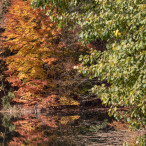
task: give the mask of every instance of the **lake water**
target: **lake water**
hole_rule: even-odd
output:
[[[31,114],[31,113],[22,114],[18,114],[14,115],[6,113],[0,116],[0,145],[5,146],[5,145],[20,146],[24,145],[35,146],[92,146],[111,146],[115,145],[119,146],[124,144],[123,143],[126,139],[128,134],[124,135],[127,133],[127,128],[123,129],[117,129],[112,125],[113,119],[108,117],[108,114],[104,111],[81,111],[77,113],[72,113],[68,114],[62,112],[46,113]]]

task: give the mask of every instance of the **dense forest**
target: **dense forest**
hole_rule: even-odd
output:
[[[70,109],[83,107],[85,109],[91,107],[107,107],[109,115],[112,116],[118,120],[122,120],[129,123],[132,128],[138,129],[145,128],[145,105],[146,101],[145,96],[146,79],[145,70],[145,61],[146,57],[145,46],[146,45],[145,38],[146,31],[145,27],[146,19],[146,4],[141,0],[78,0],[5,0],[3,4],[1,15],[5,16],[4,26],[0,30],[0,91],[1,105],[5,111],[11,108],[15,105],[23,105],[24,107],[37,106],[40,110],[68,108]]]

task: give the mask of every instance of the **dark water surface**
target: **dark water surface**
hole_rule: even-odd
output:
[[[13,115],[5,113],[0,115],[0,145],[10,145],[15,146],[27,145],[34,146],[32,145],[45,146],[91,146],[98,146],[118,145],[116,146],[122,145],[124,141],[123,139],[125,131],[124,130],[118,131],[113,127],[109,124],[113,122],[112,118],[109,118],[107,113],[104,111],[98,111],[94,112],[92,111],[84,112],[80,112],[75,114],[55,113],[51,114],[47,113],[31,114],[30,113]]]

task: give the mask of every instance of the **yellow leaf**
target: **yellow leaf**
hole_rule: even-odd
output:
[[[75,120],[79,119],[81,117],[78,115],[74,115],[76,116],[69,116],[61,117],[60,122],[62,124],[66,124],[74,121]]]
[[[79,102],[71,98],[68,98],[64,96],[65,97],[61,97],[59,100],[61,105],[79,105]]]
[[[120,35],[121,35],[121,34],[118,29],[115,31],[115,35],[116,37]]]

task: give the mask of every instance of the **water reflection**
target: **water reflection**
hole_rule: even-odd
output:
[[[33,114],[26,114],[14,116],[7,114],[0,115],[1,120],[0,127],[0,144],[3,145],[15,145],[13,146],[21,145],[25,145],[54,146],[70,146],[78,145],[76,146],[87,145],[112,145],[116,144],[118,145],[122,145],[122,140],[121,142],[116,140],[111,141],[111,137],[114,138],[114,135],[109,135],[108,137],[108,133],[110,133],[114,131],[114,129],[110,127],[108,123],[111,122],[112,119],[108,117],[107,113],[105,112],[79,112],[81,113],[68,115],[61,113],[55,113],[51,114],[39,113],[37,116]]]

